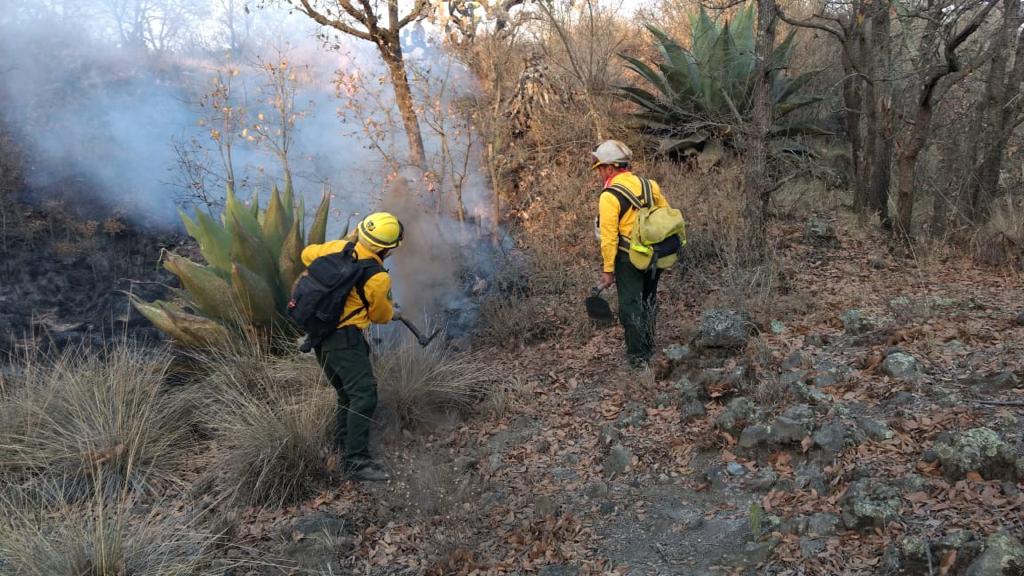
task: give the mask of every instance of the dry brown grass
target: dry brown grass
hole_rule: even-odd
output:
[[[6,486],[0,496],[0,506],[5,512],[0,518],[0,575],[35,576],[182,576],[200,574],[209,561],[217,536],[198,530],[184,519],[160,511],[161,506],[152,506],[147,513],[133,507],[134,502],[124,494],[114,500],[104,497],[99,490],[91,501],[71,502],[61,496],[63,490],[59,482],[49,482],[29,488]]]
[[[2,400],[3,424],[0,429],[0,475],[8,479],[58,480],[71,498],[89,494],[101,483],[109,494],[125,489],[147,491],[176,480],[179,463],[193,443],[192,399],[184,390],[165,390],[163,384],[172,358],[166,349],[145,349],[124,342],[100,353],[71,348],[56,356],[23,362],[11,382],[7,382]]]
[[[329,452],[335,400],[334,391],[326,385],[321,370],[311,355],[276,356],[257,345],[246,348],[241,344],[237,349],[211,353],[199,359],[209,376],[201,383],[204,399],[201,415],[204,426],[210,431],[213,456],[209,472],[218,498],[234,504],[279,506],[303,498],[326,478],[325,458]]]
[[[994,202],[989,220],[975,233],[973,244],[975,256],[984,263],[995,265],[1008,265],[1024,270],[1024,200],[1006,196]]]
[[[485,352],[458,352],[445,342],[442,333],[425,349],[411,340],[399,339],[374,348],[373,360],[382,414],[394,416],[400,424],[413,426],[431,421],[439,414],[452,411],[466,411],[487,398],[497,389],[499,374]]]

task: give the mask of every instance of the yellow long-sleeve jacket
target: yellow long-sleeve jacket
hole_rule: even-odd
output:
[[[598,222],[601,252],[604,272],[614,272],[615,259],[619,246],[619,238],[629,236],[633,229],[636,219],[637,211],[633,209],[627,210],[620,221],[619,216],[621,207],[619,199],[611,192],[603,191],[599,199],[599,217]],[[642,198],[642,185],[639,177],[631,172],[627,171],[618,174],[606,183],[605,188],[618,184],[623,186],[631,192],[636,198]],[[661,193],[659,184],[650,179],[654,207],[669,207],[668,202]]]
[[[339,328],[345,326],[354,326],[360,329],[366,329],[371,323],[384,324],[392,320],[394,313],[391,290],[390,276],[386,271],[382,271],[365,280],[364,291],[369,307],[365,307],[355,289],[348,295],[343,311],[339,320],[347,317],[355,312],[349,320],[339,323]],[[337,240],[319,244],[311,244],[302,251],[301,258],[307,268],[316,258],[342,251],[348,242],[347,240]],[[372,259],[382,264],[381,260],[377,254],[357,242],[354,249],[359,260]]]

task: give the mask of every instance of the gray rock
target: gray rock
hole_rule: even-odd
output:
[[[808,376],[808,372],[803,370],[795,370],[797,371],[784,372],[779,377],[780,384],[784,386],[792,386],[793,384],[802,383]]]
[[[780,444],[799,442],[811,432],[814,422],[814,413],[810,406],[803,404],[798,404],[789,408],[773,421],[770,427],[769,437],[772,442]]]
[[[810,432],[809,428],[798,422],[792,420],[781,415],[774,421],[770,427],[769,438],[771,442],[778,444],[796,443],[802,441]]]
[[[775,335],[779,335],[783,334],[786,330],[785,324],[780,321],[776,320],[772,320],[769,325],[769,329],[771,333]]]
[[[743,476],[747,471],[745,467],[740,464],[736,462],[729,462],[726,467],[726,471],[733,476]]]
[[[881,365],[881,371],[888,376],[898,379],[909,379],[918,375],[918,362],[914,357],[902,352],[895,352],[886,356]]]
[[[688,345],[673,344],[664,349],[665,356],[674,363],[678,363],[684,361],[692,356],[692,353]]]
[[[814,385],[819,388],[822,388],[834,386],[838,384],[838,380],[835,374],[831,373],[823,373],[815,376],[812,381]]]
[[[770,431],[769,427],[761,424],[754,424],[744,428],[738,441],[739,446],[743,448],[750,449],[764,444],[768,442],[770,435]]]
[[[1024,572],[1024,547],[1019,540],[1006,533],[993,534],[985,540],[983,552],[965,570],[964,576],[1018,576]]]
[[[829,339],[827,335],[817,333],[805,335],[804,340],[805,346],[819,348],[824,347],[828,343]]]
[[[616,444],[611,449],[604,463],[604,471],[608,476],[621,474],[630,466],[633,455],[631,450],[620,444]]]
[[[736,434],[748,423],[757,420],[759,413],[757,407],[748,399],[741,396],[733,399],[729,402],[725,410],[718,415],[715,419],[715,425],[720,429],[728,432],[732,434]]]
[[[801,539],[799,544],[801,552],[805,558],[812,558],[816,557],[826,549],[826,540],[821,538],[811,538],[805,537]]]
[[[499,453],[495,453],[490,455],[489,460],[489,467],[491,472],[496,472],[504,467],[504,458],[503,454]]]
[[[912,393],[904,391],[899,391],[888,401],[895,406],[909,406],[913,404],[917,401],[917,397]]]
[[[965,382],[970,387],[976,392],[986,393],[1008,391],[1022,386],[1019,379],[1012,371],[1001,371],[983,375],[975,374],[967,378]]]
[[[887,483],[877,479],[863,478],[852,483],[840,501],[843,523],[849,529],[881,528],[899,517],[902,505],[901,493],[899,489]]]
[[[604,482],[599,480],[595,480],[587,484],[584,492],[587,497],[594,500],[601,499],[608,497],[610,493],[608,485]]]
[[[459,456],[453,460],[453,465],[455,469],[461,472],[467,472],[475,469],[478,465],[478,461],[476,458],[468,456]]]
[[[841,523],[841,519],[838,515],[830,513],[816,513],[808,518],[807,529],[807,533],[821,537],[834,535]]]
[[[952,352],[956,355],[961,356],[967,354],[967,350],[961,341],[957,340],[951,340],[943,345],[944,348]]]
[[[292,527],[292,532],[308,538],[320,534],[325,534],[332,537],[338,537],[348,534],[351,530],[349,524],[343,516],[328,513],[317,512],[297,519]]]
[[[877,327],[877,323],[872,319],[864,315],[860,310],[854,309],[848,309],[842,313],[840,318],[846,333],[852,335],[859,335],[873,330]]]
[[[739,553],[739,561],[743,566],[753,567],[767,562],[777,544],[776,540],[772,539],[767,541],[759,542],[748,542]]]
[[[559,481],[570,481],[575,480],[578,476],[577,471],[567,468],[556,468],[551,471],[552,478]]]
[[[996,432],[988,428],[980,427],[958,433],[949,438],[943,438],[936,441],[933,448],[942,466],[945,476],[952,481],[964,478],[967,473],[974,471],[986,479],[1016,480],[1024,477],[1024,472],[1021,468],[1023,463],[1011,446],[1001,439]]]
[[[747,313],[724,309],[712,309],[702,313],[695,341],[696,345],[701,348],[714,348],[735,350],[743,348],[749,339],[751,331],[751,323]]]
[[[599,435],[600,443],[604,445],[612,445],[618,443],[622,438],[621,432],[613,424],[606,424],[602,426]]]
[[[838,240],[835,229],[830,222],[821,218],[812,218],[805,224],[804,237],[807,242],[813,245],[822,246],[834,246],[838,245]]]
[[[621,429],[625,429],[638,426],[647,420],[648,414],[645,407],[635,402],[630,402],[625,408],[617,420],[617,427]]]
[[[539,496],[534,503],[534,510],[537,515],[545,517],[555,515],[558,511],[558,506],[553,499],[547,496]]]
[[[829,404],[833,401],[833,397],[814,386],[809,386],[801,382],[798,382],[791,385],[791,389],[796,397],[802,401],[811,404],[821,406]]]
[[[771,489],[778,480],[779,476],[772,468],[762,468],[752,475],[748,477],[745,483],[749,489],[757,491],[762,491]]]
[[[805,365],[806,361],[805,357],[799,352],[794,352],[787,357],[783,362],[781,366],[783,370],[795,370]]]
[[[706,471],[704,475],[705,478],[708,482],[713,490],[722,490],[726,485],[725,480],[726,470],[720,466],[713,466]]]
[[[868,418],[861,418],[857,421],[861,430],[871,439],[877,441],[882,441],[891,439],[894,435],[893,431],[884,423],[879,421]]]
[[[684,422],[689,422],[706,415],[706,409],[704,403],[699,401],[692,401],[694,402],[689,402],[682,406],[680,410],[681,418]]]
[[[703,379],[699,382],[695,382],[684,376],[675,383],[674,387],[678,392],[682,404],[700,401],[706,401],[710,398],[705,385],[704,386]]]
[[[538,576],[577,576],[581,573],[579,567],[575,565],[557,564],[552,564],[541,567],[538,571]]]
[[[845,448],[846,442],[850,434],[846,425],[841,421],[837,419],[830,422],[818,429],[813,435],[813,439],[814,445],[831,454],[838,454]]]

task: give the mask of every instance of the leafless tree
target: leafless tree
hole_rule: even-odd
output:
[[[757,0],[757,23],[754,44],[755,63],[754,72],[753,100],[750,123],[745,140],[744,194],[746,198],[745,212],[748,228],[749,253],[753,256],[765,249],[765,220],[771,189],[768,182],[768,137],[773,118],[772,76],[776,71],[771,56],[775,45],[778,16],[775,0]]]
[[[430,0],[416,0],[407,13],[401,15],[398,0],[286,0],[290,5],[322,26],[352,37],[373,43],[388,68],[391,84],[394,90],[396,104],[401,114],[408,143],[411,161],[417,166],[425,168],[426,160],[422,136],[409,82],[400,37],[401,30],[407,25],[424,17],[430,7]]]

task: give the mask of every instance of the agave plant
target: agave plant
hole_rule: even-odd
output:
[[[754,42],[755,7],[751,2],[724,24],[713,22],[703,8],[690,18],[692,45],[688,50],[656,26],[648,25],[647,29],[656,37],[662,61],[656,69],[636,58],[620,53],[628,68],[639,75],[654,91],[632,85],[619,87],[620,96],[638,105],[641,110],[637,115],[645,132],[656,138],[661,152],[675,154],[691,151],[717,149],[730,145],[739,127],[749,120],[752,109],[755,65]],[[788,114],[822,99],[816,96],[801,94],[801,90],[820,71],[811,71],[792,77],[785,72],[794,48],[792,30],[774,50],[771,56],[771,78],[776,124],[770,129],[773,136],[794,135],[798,133],[826,133],[812,122],[786,122]]]
[[[291,184],[286,182],[285,193],[281,195],[275,185],[265,210],[261,209],[256,195],[248,206],[237,198],[232,189],[228,186],[225,209],[219,220],[200,210],[194,219],[183,211],[180,215],[187,231],[198,243],[205,265],[172,253],[165,253],[163,266],[178,277],[182,287],[178,292],[180,302],[157,301],[149,303],[133,298],[134,307],[159,329],[185,347],[212,347],[225,343],[235,330],[252,330],[265,333],[293,330],[284,315],[291,286],[304,269],[300,254],[307,244],[324,242],[330,203],[328,195],[324,194],[307,235],[304,224],[304,202],[295,205]]]

